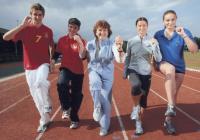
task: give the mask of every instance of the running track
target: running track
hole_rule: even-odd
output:
[[[122,71],[123,65],[115,64],[115,77],[113,89],[112,108],[111,129],[109,134],[104,137],[99,137],[99,128],[97,123],[93,121],[92,117],[93,107],[92,99],[89,93],[87,70],[85,73],[84,84],[83,88],[84,96],[83,102],[79,114],[81,119],[79,128],[75,130],[69,129],[70,122],[61,119],[61,112],[56,89],[56,85],[58,73],[57,68],[49,77],[51,84],[51,89],[50,89],[53,105],[52,117],[53,122],[48,130],[44,133],[38,134],[36,130],[38,126],[39,115],[35,107],[31,97],[23,74],[4,80],[0,80],[0,139],[3,140],[74,140],[90,140],[94,139],[96,140],[100,139],[111,140],[133,140],[131,139],[143,140],[200,140],[200,110],[199,112],[200,104],[200,73],[187,71],[185,78],[178,97],[178,104],[176,121],[177,135],[173,136],[167,135],[163,127],[163,120],[166,107],[166,96],[164,90],[164,82],[163,75],[157,72],[153,72],[152,83],[151,89],[149,94],[148,109],[146,110],[143,124],[145,129],[145,134],[139,137],[133,136],[135,123],[130,120],[130,113],[132,109],[132,102],[130,92],[130,87],[128,81],[122,79]]]

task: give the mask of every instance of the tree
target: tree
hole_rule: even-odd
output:
[[[199,49],[200,49],[200,38],[196,37],[194,37],[194,39],[197,44]]]

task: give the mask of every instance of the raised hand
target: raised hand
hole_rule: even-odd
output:
[[[123,51],[122,47],[123,43],[123,40],[121,36],[117,36],[115,39],[115,44],[117,48],[118,51],[121,52]]]
[[[154,38],[151,38],[150,41],[151,46],[157,46],[158,45],[158,41]]]
[[[22,26],[26,27],[27,26],[31,26],[32,25],[32,21],[31,17],[27,16],[23,19],[23,20],[21,24]]]
[[[179,26],[180,27],[176,27],[176,29],[175,29],[178,34],[182,37],[186,36],[186,33],[184,32],[184,28]]]
[[[75,41],[79,42],[77,43],[82,43],[82,41],[79,35],[74,35],[73,37]]]

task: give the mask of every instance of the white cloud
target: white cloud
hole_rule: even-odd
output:
[[[198,15],[190,12],[189,11],[197,9],[198,14],[200,11],[198,7],[199,3],[198,1],[176,0],[150,0],[128,0],[124,1],[120,0],[82,0],[55,0],[57,1],[49,0],[12,0],[12,4],[6,0],[1,0],[0,19],[0,23],[1,27],[9,29],[13,28],[17,24],[17,20],[20,21],[29,13],[29,9],[32,3],[36,2],[40,2],[45,8],[46,12],[44,23],[51,27],[54,32],[56,42],[58,38],[66,33],[67,27],[67,23],[68,19],[72,17],[76,17],[80,19],[82,23],[80,32],[85,38],[89,39],[93,39],[93,34],[92,29],[96,21],[100,19],[106,19],[111,25],[113,32],[113,36],[118,34],[122,35],[126,40],[136,34],[135,21],[138,17],[143,16],[147,17],[149,21],[149,32],[152,34],[159,29],[163,28],[162,21],[162,15],[165,10],[170,9],[175,9],[178,13],[178,22],[182,22],[187,21],[184,25],[188,25],[190,30],[195,31],[195,34],[200,34],[200,32],[195,28],[198,28],[199,19]],[[192,9],[188,9],[189,5],[192,5]],[[190,21],[195,21],[195,22],[187,22]],[[194,23],[190,25],[189,23]],[[186,20],[185,15],[187,18]]]

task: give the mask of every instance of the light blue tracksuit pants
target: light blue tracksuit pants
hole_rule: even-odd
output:
[[[99,122],[102,129],[108,130],[110,125],[111,109],[111,98],[112,94],[113,76],[113,69],[110,69],[106,67],[97,71],[91,70],[89,70],[89,82],[91,95],[93,99],[94,104],[94,108],[100,105],[101,105],[103,113],[103,115],[100,121]]]

